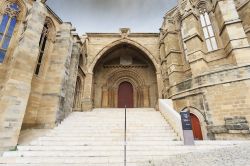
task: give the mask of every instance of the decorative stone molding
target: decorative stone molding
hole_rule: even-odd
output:
[[[130,33],[130,29],[128,28],[120,28],[120,33],[122,38],[127,38]]]

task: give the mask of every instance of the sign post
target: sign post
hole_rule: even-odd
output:
[[[194,145],[194,137],[193,133],[191,120],[190,116],[190,112],[188,108],[185,108],[184,110],[180,112],[181,116],[182,126],[183,131],[184,145]]]

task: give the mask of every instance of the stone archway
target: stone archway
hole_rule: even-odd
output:
[[[197,118],[199,122],[200,127],[202,136],[203,141],[204,140],[208,139],[207,136],[207,124],[205,116],[200,110],[192,106],[189,107],[190,113],[191,114],[193,114],[196,118],[197,116]]]
[[[105,47],[95,56],[93,60],[88,67],[89,74],[94,72],[94,69],[100,59],[112,49],[120,45],[125,44],[130,45],[135,47],[142,52],[148,58],[149,58],[155,69],[157,73],[160,73],[160,67],[159,63],[155,57],[150,53],[150,51],[140,44],[130,39],[124,38],[123,39],[117,40],[109,44]]]
[[[132,71],[128,69],[122,69],[110,73],[106,83],[105,84],[102,88],[102,103],[101,107],[119,107],[118,101],[118,97],[119,85],[123,82],[128,82],[132,85],[133,89],[133,107],[149,107],[150,105],[149,87],[145,83],[145,78],[144,78],[134,71]]]
[[[150,59],[139,49],[132,45],[125,43],[122,44],[118,45],[107,52],[103,57],[99,59],[94,69],[93,78],[93,104],[95,108],[102,107],[109,107],[111,108],[118,107],[118,97],[119,85],[123,82],[128,82],[132,85],[133,89],[133,107],[155,107],[158,97],[158,91],[156,75],[156,70],[154,65]]]

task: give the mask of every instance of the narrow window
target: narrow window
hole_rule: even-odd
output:
[[[9,4],[7,5],[0,24],[0,63],[2,63],[6,54],[12,36],[16,25],[17,20],[16,18],[19,12],[19,6],[15,3],[11,4]]]
[[[204,35],[207,48],[208,52],[213,51],[218,49],[218,46],[216,41],[214,32],[211,22],[210,18],[206,10],[207,9],[201,9],[200,12],[200,20],[203,32]]]
[[[37,62],[37,65],[35,70],[35,74],[38,75],[39,75],[40,71],[42,65],[43,57],[45,51],[47,39],[48,30],[48,26],[46,23],[43,28],[42,34],[40,38],[39,45],[39,54]]]

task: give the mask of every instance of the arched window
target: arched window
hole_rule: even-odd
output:
[[[38,75],[39,75],[42,64],[44,52],[45,52],[46,44],[48,37],[48,26],[46,22],[43,28],[42,34],[40,38],[39,45],[39,57],[38,55],[37,65],[35,70],[35,74]]]
[[[8,3],[6,6],[5,11],[4,9],[4,14],[1,16],[0,17],[1,22],[0,27],[0,62],[3,62],[5,56],[12,36],[16,25],[17,20],[17,16],[20,10],[18,5],[15,3]]]
[[[208,52],[213,51],[218,49],[218,46],[216,41],[214,32],[211,22],[210,18],[206,9],[205,8],[201,8],[199,9],[200,15],[200,20],[203,31],[203,33],[204,35],[207,48]]]

